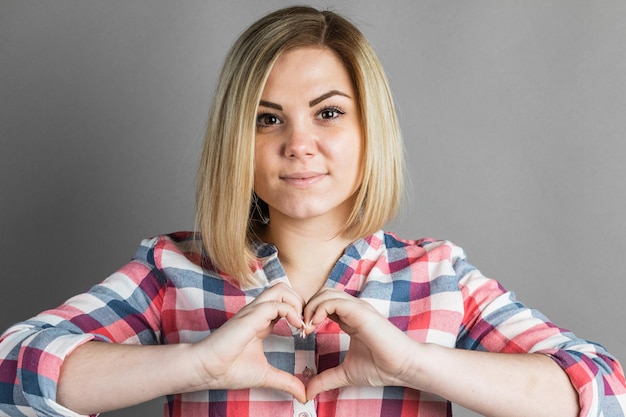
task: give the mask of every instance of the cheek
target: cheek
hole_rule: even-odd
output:
[[[263,168],[267,163],[267,153],[263,146],[258,144],[256,146],[255,144],[254,155],[254,167],[255,177],[256,175],[258,170],[262,170]]]
[[[270,152],[267,146],[257,144],[255,146],[253,178],[254,190],[261,190],[268,181],[268,177],[272,168],[276,164],[272,163],[271,156]]]
[[[334,152],[342,162],[344,168],[353,172],[359,178],[361,178],[363,169],[363,142],[360,138],[344,141],[340,141],[341,145],[336,148]]]
[[[262,140],[264,141],[256,141],[254,149],[254,158],[255,164],[262,165],[268,165],[272,163],[268,161],[276,154],[277,149],[274,148],[272,144],[268,141]]]
[[[362,184],[363,180],[365,166],[364,157],[363,146],[362,142],[358,142],[350,151],[350,161],[352,164],[352,169],[354,173],[355,177],[356,185],[357,189]]]

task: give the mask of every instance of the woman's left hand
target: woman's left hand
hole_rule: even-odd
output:
[[[410,372],[412,362],[415,358],[417,342],[412,340],[368,303],[341,291],[323,287],[307,304],[304,310],[304,321],[313,325],[307,327],[307,333],[313,331],[314,327],[322,323],[327,317],[336,322],[351,338],[349,348],[343,362],[335,368],[328,369],[313,377],[307,384],[307,399],[311,399],[321,392],[347,386],[408,386],[406,378]]]
[[[313,324],[305,328],[308,334],[327,318],[337,323],[350,337],[349,349],[340,365],[334,368],[324,370],[310,380],[306,387],[307,401],[322,392],[346,386],[402,386],[435,394],[483,415],[504,416],[552,416],[579,415],[578,396],[568,377],[554,360],[543,354],[507,354],[447,348],[436,344],[424,344],[411,339],[368,303],[336,289],[323,288],[304,307],[304,322]]]

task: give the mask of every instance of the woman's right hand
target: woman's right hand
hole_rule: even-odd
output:
[[[275,389],[290,393],[298,400],[302,402],[306,401],[305,387],[299,379],[291,374],[273,367],[267,361],[263,348],[263,341],[271,332],[274,325],[280,318],[284,318],[293,326],[297,328],[303,327],[302,314],[304,300],[292,289],[287,285],[280,283],[266,290],[253,301],[242,309],[217,330],[203,340],[193,345],[192,349],[198,362],[197,366],[202,386],[198,389],[243,389],[255,387],[263,387]]]

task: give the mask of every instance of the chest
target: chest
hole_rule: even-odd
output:
[[[450,347],[454,347],[463,317],[463,300],[456,281],[451,277],[440,277],[435,281],[411,279],[381,280],[370,277],[358,280],[361,284],[357,286],[344,286],[343,290],[369,303],[397,327],[415,340],[426,343],[434,343]],[[198,278],[199,282],[187,282],[171,286],[164,296],[161,314],[162,335],[165,343],[195,342],[205,337],[222,325],[259,294],[253,293],[249,294],[233,288],[223,281],[205,282],[206,278]],[[328,320],[314,332],[306,343],[301,339],[297,330],[292,329],[281,319],[274,328],[271,337],[276,338],[271,345],[282,352],[313,351],[319,357],[332,357],[336,364],[348,347],[349,339],[334,322]]]
[[[377,416],[401,414],[402,409],[412,415],[450,416],[450,405],[445,400],[425,393],[399,387],[370,388],[360,387],[348,387],[319,394],[314,402],[301,405],[290,396],[277,391],[259,389],[192,393],[176,395],[170,399],[172,407],[183,403],[186,410],[190,407],[201,408],[197,415],[275,416],[289,416],[332,417],[350,415]],[[371,273],[366,276],[352,276],[342,290],[371,304],[385,317],[411,337],[419,341],[454,347],[462,320],[462,297],[454,280],[437,280],[431,283],[426,280],[387,279]],[[186,281],[184,285],[179,283],[166,292],[161,312],[164,343],[195,342],[209,336],[256,296],[237,291],[223,282]],[[350,346],[350,338],[329,318],[306,338],[302,338],[299,331],[281,319],[275,325],[271,333],[264,341],[263,347],[268,362],[274,367],[293,374],[305,382],[317,374],[341,364]],[[234,396],[241,399],[233,402]]]

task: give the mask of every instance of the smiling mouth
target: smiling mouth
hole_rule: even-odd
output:
[[[294,185],[309,185],[314,184],[323,180],[327,175],[326,173],[296,173],[282,176],[281,175],[280,179],[285,182]]]

